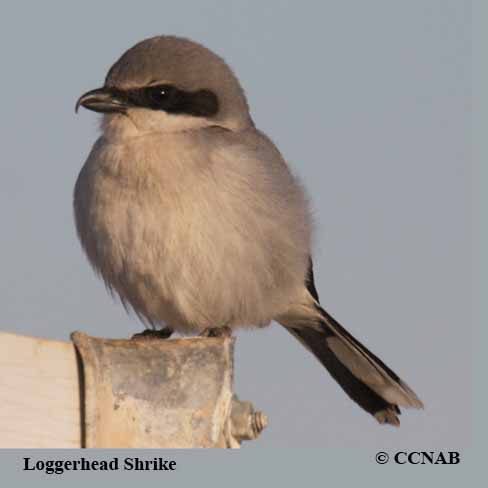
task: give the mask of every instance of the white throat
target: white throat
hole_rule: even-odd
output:
[[[217,125],[215,122],[204,117],[198,117],[181,114],[169,114],[163,111],[156,111],[135,108],[129,110],[127,114],[113,114],[105,115],[102,119],[101,126],[104,136],[108,139],[124,139],[146,135],[150,133],[174,133],[205,128],[210,126]]]

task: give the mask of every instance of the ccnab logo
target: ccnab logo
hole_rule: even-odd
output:
[[[460,464],[460,453],[456,451],[439,452],[431,451],[414,451],[410,452],[400,451],[395,454],[394,459],[397,464]]]

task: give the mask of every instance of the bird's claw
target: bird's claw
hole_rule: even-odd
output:
[[[200,335],[200,337],[210,337],[215,338],[230,337],[232,334],[232,330],[231,328],[227,326],[222,326],[224,327],[219,327],[209,328],[205,329]]]
[[[138,340],[138,341],[142,340],[146,341],[147,340],[156,340],[154,339],[163,340],[167,339],[173,334],[173,330],[167,327],[159,330],[149,329],[144,330],[143,332],[134,334],[131,338],[131,340]]]

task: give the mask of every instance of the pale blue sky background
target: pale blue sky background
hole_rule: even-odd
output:
[[[106,294],[103,284],[93,275],[76,239],[71,206],[73,184],[97,133],[97,115],[84,111],[75,117],[74,104],[80,94],[101,84],[108,68],[124,50],[145,37],[163,33],[186,36],[203,43],[223,56],[236,72],[246,90],[256,124],[272,138],[303,181],[313,202],[317,225],[315,252],[316,281],[324,307],[413,386],[428,407],[423,412],[405,411],[400,430],[380,427],[345,396],[315,359],[276,324],[264,331],[240,333],[237,345],[236,390],[241,398],[250,400],[268,413],[272,425],[253,446],[416,448],[468,446],[470,439],[471,397],[470,228],[470,2],[454,1],[254,1],[158,2],[12,2],[3,6],[0,21],[1,97],[0,210],[0,328],[7,331],[66,340],[72,330],[79,329],[96,336],[127,337],[142,327]]]

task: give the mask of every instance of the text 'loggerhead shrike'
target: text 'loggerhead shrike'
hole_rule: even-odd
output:
[[[395,373],[348,332],[321,307],[314,283],[311,256],[311,218],[304,191],[271,141],[253,124],[244,92],[232,71],[220,57],[197,43],[179,37],[159,36],[140,42],[123,54],[108,72],[104,86],[82,95],[76,104],[103,114],[102,131],[77,179],[74,195],[75,220],[79,237],[90,262],[111,290],[147,324],[162,327],[159,336],[168,337],[171,333],[221,335],[240,327],[263,327],[275,319],[316,356],[351,399],[382,423],[398,425],[399,406],[421,408],[422,403],[413,391]]]

